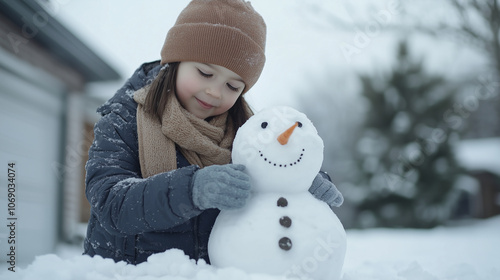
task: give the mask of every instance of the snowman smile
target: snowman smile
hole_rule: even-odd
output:
[[[275,161],[271,161],[268,157],[263,154],[262,151],[259,151],[260,156],[263,160],[271,165],[278,167],[284,167],[296,165],[301,161],[305,151],[305,149],[302,149],[302,150],[299,157],[295,160],[291,162],[285,163],[280,163]]]

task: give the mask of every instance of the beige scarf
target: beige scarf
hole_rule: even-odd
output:
[[[208,122],[193,115],[183,108],[174,94],[170,94],[160,123],[158,119],[144,112],[143,106],[150,87],[144,87],[134,93],[134,100],[138,103],[137,114],[137,125],[140,165],[143,179],[156,174],[177,169],[176,145],[180,148],[180,152],[186,157],[190,164],[195,164],[201,167],[217,164],[228,164],[231,159],[231,149],[234,138],[234,132],[231,119],[227,112],[213,118]]]

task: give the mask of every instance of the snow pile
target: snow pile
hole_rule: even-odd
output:
[[[472,171],[483,170],[489,171],[500,176],[500,138],[485,138],[481,139],[477,139],[463,140],[457,143],[455,148],[457,160],[467,169]]]
[[[14,273],[10,272],[6,273],[0,275],[0,279],[5,280],[10,279],[37,280],[41,279],[62,280],[157,280],[168,280],[197,279],[201,280],[216,279],[243,279],[250,280],[254,279],[271,280],[286,279],[283,277],[274,277],[256,274],[252,275],[247,274],[239,270],[231,268],[223,269],[217,269],[207,264],[203,261],[196,262],[190,259],[180,250],[175,249],[169,251],[151,256],[147,261],[136,266],[132,265],[128,265],[124,262],[115,263],[112,259],[104,259],[98,256],[92,258],[88,256],[77,256],[67,259],[63,259],[53,254],[40,256],[27,268]]]
[[[354,230],[347,230],[348,241],[343,280],[496,280],[500,274],[500,216],[482,221],[475,221],[455,227],[444,227],[431,230],[412,230],[408,229],[392,230],[388,229]],[[255,274],[248,274],[233,268],[218,269],[201,261],[197,264],[177,249],[149,257],[148,262],[135,266],[118,263],[98,257],[76,256],[63,259],[55,255],[41,255],[29,266],[14,273],[7,271],[0,275],[0,279],[28,279],[77,280],[82,279],[109,280],[113,279],[124,280],[149,280],[214,279],[277,280],[286,278]]]

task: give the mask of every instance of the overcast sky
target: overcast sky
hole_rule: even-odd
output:
[[[294,106],[297,101],[296,95],[300,92],[306,92],[311,82],[317,82],[328,75],[335,77],[332,81],[332,94],[341,94],[336,91],[348,91],[348,84],[355,80],[355,74],[361,72],[372,72],[388,70],[393,59],[396,40],[406,34],[395,32],[386,26],[397,25],[407,18],[407,12],[429,18],[442,16],[446,11],[445,6],[436,4],[446,0],[436,1],[422,0],[419,7],[402,5],[404,1],[392,0],[360,0],[356,1],[340,0],[252,0],[252,5],[263,17],[267,24],[266,65],[259,81],[245,97],[256,110],[271,105],[281,104]],[[158,59],[165,36],[181,11],[188,4],[190,0],[147,0],[143,1],[121,0],[52,0],[52,14],[120,72],[124,78],[128,78],[141,63]],[[430,67],[442,71],[445,64],[448,73],[458,72],[475,57],[468,51],[443,41],[429,48],[429,40],[421,38],[412,42],[419,53],[424,54]],[[110,97],[117,88],[117,84],[97,90],[101,96]],[[333,15],[347,26],[334,25],[326,18]],[[455,59],[465,55],[466,59],[462,61]]]

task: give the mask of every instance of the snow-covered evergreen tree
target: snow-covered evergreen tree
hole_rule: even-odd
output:
[[[454,159],[450,144],[454,132],[446,128],[446,117],[442,114],[453,106],[453,95],[455,91],[443,78],[427,73],[421,62],[412,59],[406,42],[401,42],[398,49],[397,63],[386,77],[361,75],[363,95],[369,105],[364,128],[358,140],[356,153],[360,172],[358,187],[363,190],[358,202],[359,215],[357,221],[358,226],[417,227],[422,228],[433,227],[448,219],[452,211],[457,193],[453,187],[460,170]]]

